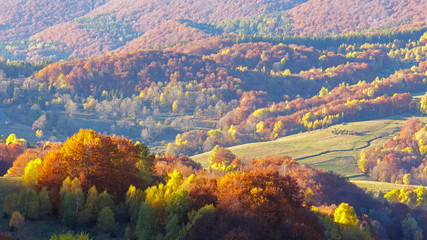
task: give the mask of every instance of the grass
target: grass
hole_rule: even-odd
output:
[[[357,167],[357,160],[362,149],[372,145],[378,145],[385,142],[389,138],[395,135],[399,132],[401,127],[408,118],[414,115],[414,113],[408,113],[375,120],[363,121],[339,124],[323,129],[287,136],[273,141],[252,143],[227,148],[240,158],[245,159],[251,159],[271,155],[288,155],[301,164],[306,164],[315,168],[319,168],[335,172],[352,179],[367,180],[367,177],[360,172]],[[206,167],[208,166],[208,159],[210,152],[192,156],[192,159]],[[422,122],[427,122],[427,117],[422,117],[418,116]],[[349,134],[336,134],[341,131],[348,131]]]
[[[350,181],[359,187],[368,191],[375,192],[379,192],[384,194],[389,192],[395,189],[412,188],[417,187],[419,186],[409,185],[397,184],[382,182],[371,181],[357,180],[353,180],[355,181]]]

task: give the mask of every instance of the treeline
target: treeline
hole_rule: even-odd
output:
[[[340,34],[317,35],[301,36],[293,36],[289,35],[283,36],[263,36],[238,34],[234,36],[233,35],[227,36],[233,39],[236,43],[255,42],[269,42],[275,44],[281,43],[286,44],[295,44],[299,45],[312,46],[318,49],[335,49],[339,47],[343,44],[357,44],[362,45],[366,43],[378,43],[382,44],[392,42],[396,40],[400,40],[406,42],[410,40],[418,40],[424,34],[427,29],[426,25],[421,27],[417,27],[405,29],[390,29],[366,30]]]
[[[104,31],[116,37],[119,41],[124,43],[138,37],[141,33],[137,32],[132,29],[132,26],[119,19],[115,15],[109,14],[99,14],[97,15],[85,16],[77,18],[72,21],[73,22],[81,24],[84,28],[91,29],[95,29]]]
[[[251,35],[274,36],[279,36],[288,35],[292,27],[293,20],[287,13],[283,12],[277,12],[263,15],[256,17],[249,17],[233,19],[229,19],[216,22],[210,22],[205,29],[211,32],[213,31],[208,27],[212,27],[218,31],[219,30],[224,34],[228,34],[233,33],[241,35]],[[195,27],[199,27],[197,24]]]
[[[426,184],[427,180],[427,169],[426,160],[427,147],[425,146],[427,138],[426,127],[418,118],[414,117],[408,120],[402,127],[399,135],[389,139],[382,145],[369,148],[365,151],[362,152],[358,163],[359,169],[370,176],[374,180],[396,183],[413,184]]]
[[[332,88],[344,81],[354,83],[361,79],[369,79],[375,77],[375,72],[388,62],[388,56],[380,50],[368,50],[361,52],[356,56],[347,58],[330,52],[324,52],[304,46],[262,43],[248,43],[246,44],[236,44],[230,47],[226,47],[209,56],[198,57],[180,53],[165,51],[146,51],[129,54],[119,54],[52,64],[46,67],[37,73],[36,78],[40,82],[53,85],[57,88],[65,88],[70,85],[78,94],[98,96],[104,90],[108,91],[115,89],[122,91],[128,96],[146,89],[153,83],[163,82],[164,84],[181,82],[197,84],[204,88],[217,88],[225,86],[231,91],[236,91],[240,89],[244,91],[257,90],[265,90],[276,99],[281,99],[284,93],[293,96],[299,94],[314,95],[323,87]]]
[[[210,169],[203,169],[189,158],[167,155],[156,157],[142,144],[122,138],[104,136],[91,130],[82,130],[62,144],[50,148],[44,157],[29,161],[25,167],[19,167],[25,183],[36,190],[25,190],[9,195],[4,203],[3,212],[10,220],[10,226],[18,232],[25,222],[54,218],[62,224],[78,231],[84,227],[89,233],[101,231],[114,236],[132,239],[145,239],[154,236],[158,239],[204,239],[233,238],[256,239],[261,237],[271,239],[278,237],[290,239],[342,237],[346,239],[352,237],[367,239],[379,238],[407,238],[412,236],[411,227],[422,228],[425,224],[422,212],[414,211],[403,205],[387,204],[373,199],[366,193],[340,176],[300,165],[288,157],[271,156],[244,162],[225,149],[217,147],[210,156]],[[425,234],[421,229],[418,235]],[[415,224],[407,226],[408,221]]]
[[[3,59],[0,59],[0,80],[5,80],[8,78],[29,77],[34,73],[40,70],[48,65],[52,63],[52,61],[50,60],[46,60],[40,61],[36,63],[32,63],[27,61],[23,62],[24,61],[7,61]]]

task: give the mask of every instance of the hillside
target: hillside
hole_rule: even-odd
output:
[[[155,1],[151,0],[123,2],[118,0],[103,0],[88,2],[76,2],[62,1],[58,3],[47,0],[40,1],[32,0],[30,1],[8,1],[0,7],[0,48],[0,57],[12,60],[24,60],[37,61],[50,58],[54,60],[67,59],[103,54],[111,52],[133,51],[156,47],[162,47],[179,43],[184,44],[191,41],[226,35],[233,38],[234,34],[279,37],[297,35],[309,36],[314,34],[319,35],[335,33],[343,33],[394,26],[405,28],[425,25],[426,15],[424,10],[427,6],[423,0],[386,1],[374,0],[365,1],[279,0],[269,1],[265,0],[254,2],[240,0],[232,1],[186,1],[182,0],[166,1]],[[360,6],[356,10],[353,6]]]
[[[196,0],[192,1],[184,0],[176,0],[172,1],[164,0],[156,1],[150,0],[134,1],[130,1],[125,4],[119,0],[111,0],[104,5],[90,12],[89,15],[98,14],[104,14],[116,11],[116,15],[125,21],[133,22],[134,29],[141,32],[145,32],[153,28],[166,21],[177,19],[187,19],[199,22],[205,22],[253,16],[279,11],[284,11],[304,2],[306,0],[264,0],[256,1],[236,0],[232,1],[220,0]]]
[[[335,33],[342,33],[356,31],[366,29],[383,27],[390,25],[408,22],[410,23],[423,22],[427,21],[427,2],[422,0],[400,0],[382,1],[360,0],[341,1],[339,0],[334,1],[326,0],[311,0],[292,9],[288,13],[292,16],[294,23],[292,33],[303,35]]]
[[[228,148],[231,152],[240,158],[249,160],[255,158],[271,155],[289,155],[299,163],[308,165],[315,168],[325,169],[339,173],[346,177],[358,179],[368,179],[357,167],[357,163],[361,150],[371,146],[375,146],[398,134],[400,128],[409,117],[413,116],[413,113],[376,120],[355,122],[335,125],[324,129],[292,135],[277,139],[273,141],[252,143],[235,146]],[[204,166],[209,166],[208,158],[211,152],[207,152],[199,155],[192,156],[193,160],[200,163]],[[427,118],[423,116],[422,120],[427,123]]]
[[[106,2],[106,0],[93,0],[89,1],[77,0],[54,1],[50,0],[4,0],[0,7],[0,41],[8,41],[24,39],[49,27],[60,23],[70,21],[77,17],[83,16]]]
[[[204,39],[208,39],[213,37],[214,35],[206,32],[200,29],[194,28],[187,23],[183,21],[177,20],[171,20],[164,23],[149,30],[143,34],[139,37],[127,42],[124,46],[114,50],[115,53],[122,52],[131,52],[143,49],[156,48],[164,47],[169,44],[179,43],[181,42],[185,43],[197,41]]]

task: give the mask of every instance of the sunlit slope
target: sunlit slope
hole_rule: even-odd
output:
[[[364,177],[357,167],[357,159],[361,150],[371,145],[375,145],[388,139],[390,136],[399,132],[401,125],[414,114],[409,113],[376,120],[346,123],[337,125],[324,129],[302,133],[281,138],[273,141],[253,143],[240,145],[228,148],[230,150],[239,157],[247,160],[269,155],[288,155],[301,164],[307,164],[315,168],[320,168],[333,171],[347,177],[364,179]],[[192,159],[200,163],[205,166],[208,166],[208,162],[209,152],[193,156]],[[419,117],[423,122],[427,122],[427,117]]]
[[[360,188],[373,192],[378,192],[384,194],[389,192],[395,189],[412,188],[416,187],[418,186],[412,185],[397,184],[391,183],[373,181],[357,180],[351,181],[351,182],[358,186]]]

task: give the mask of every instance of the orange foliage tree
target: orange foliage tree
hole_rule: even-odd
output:
[[[43,159],[47,154],[50,150],[51,148],[56,146],[56,144],[48,143],[41,147],[36,148],[32,149],[26,149],[23,153],[19,155],[13,163],[13,166],[7,170],[7,174],[5,176],[17,177],[21,177],[24,173],[25,168],[28,162],[29,162],[35,159],[39,158]]]
[[[16,143],[12,143],[8,144],[0,143],[0,176],[3,176],[12,165],[13,163],[20,154],[23,153],[26,148],[25,144]]]
[[[294,179],[288,176],[281,176],[278,171],[271,171],[265,170],[263,171],[255,170],[250,172],[230,173],[221,179],[218,184],[218,196],[219,202],[223,202],[232,201],[233,199],[238,201],[244,209],[248,210],[258,216],[262,216],[270,223],[278,224],[282,218],[290,217],[291,216],[286,216],[282,210],[287,206],[294,208],[302,207],[302,200],[297,183]]]
[[[50,189],[59,189],[61,183],[67,177],[73,178],[78,177],[81,182],[82,186],[86,192],[92,185],[101,191],[105,190],[117,197],[122,198],[130,185],[139,186],[144,185],[140,177],[144,164],[141,164],[140,148],[139,144],[133,144],[131,140],[116,137],[104,136],[92,130],[79,130],[81,131],[65,141],[63,145],[52,150],[48,154],[44,159],[39,169],[38,184],[42,186],[46,186]]]
[[[236,215],[241,215],[241,219],[249,219],[255,217],[256,221],[265,226],[255,231],[258,235],[267,238],[275,238],[272,236],[281,236],[290,239],[317,239],[322,237],[321,229],[316,220],[313,214],[310,213],[308,208],[303,206],[303,197],[299,187],[294,178],[285,175],[281,175],[278,171],[265,169],[263,170],[255,170],[248,172],[237,172],[229,173],[218,182],[218,210],[226,216],[230,217],[232,211]]]

